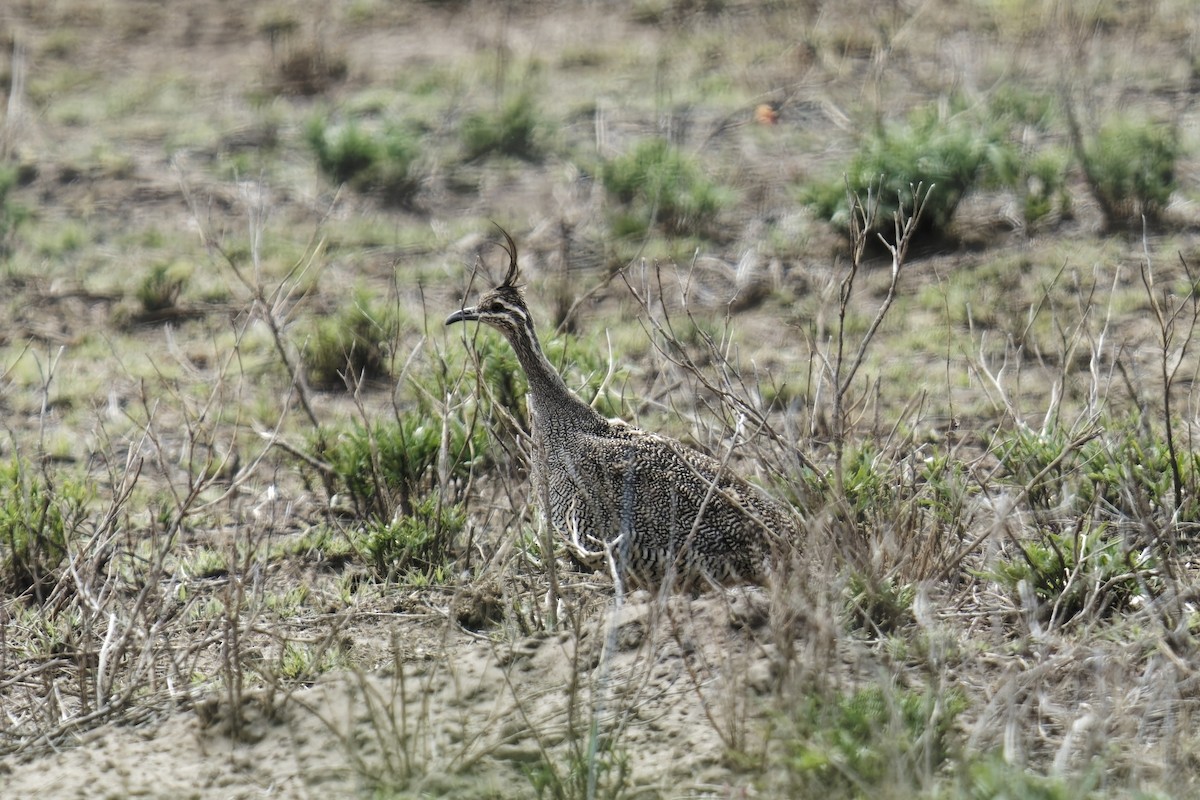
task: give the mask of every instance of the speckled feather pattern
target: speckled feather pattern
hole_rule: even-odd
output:
[[[554,529],[593,551],[623,536],[614,550],[615,563],[635,584],[656,585],[669,576],[686,585],[703,578],[719,583],[761,582],[780,542],[776,537],[790,534],[792,524],[784,512],[763,493],[712,458],[671,439],[630,426],[612,423],[594,431],[547,431],[536,446],[544,452],[550,521]]]

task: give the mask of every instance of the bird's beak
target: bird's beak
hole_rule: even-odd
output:
[[[459,322],[479,320],[478,313],[475,307],[467,307],[453,313],[445,320],[445,325],[450,325]]]

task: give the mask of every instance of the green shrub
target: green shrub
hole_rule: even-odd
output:
[[[324,457],[334,473],[333,490],[346,493],[360,515],[391,520],[397,513],[407,516],[413,515],[426,496],[435,488],[439,455],[442,447],[443,422],[440,416],[427,409],[419,408],[394,420],[377,423],[369,427],[355,425],[331,436]],[[483,426],[469,425],[460,418],[446,419],[447,437],[448,479],[465,479],[487,446],[487,431]]]
[[[1026,769],[1007,763],[997,755],[983,760],[971,762],[963,775],[966,785],[961,793],[962,800],[1084,800],[1095,797],[1095,777],[1088,775],[1081,781],[1078,776],[1062,776],[1050,777],[1038,775]]]
[[[364,193],[377,194],[386,204],[403,207],[411,206],[421,185],[416,163],[420,153],[420,142],[416,134],[397,126],[387,126],[380,132],[369,132],[353,119],[341,126],[332,126],[319,116],[311,121],[306,130],[306,139],[316,158],[320,170],[332,180]]]
[[[187,280],[168,264],[158,264],[151,268],[137,287],[136,295],[145,313],[151,314],[168,310],[174,308]]]
[[[20,181],[20,168],[15,166],[11,167],[0,165],[0,260],[6,259],[11,255],[14,238],[17,230],[28,218],[28,210],[8,197]]]
[[[87,494],[82,485],[70,481],[54,487],[46,477],[30,474],[17,458],[4,465],[0,465],[0,592],[12,597],[29,592],[40,601],[53,579],[53,575],[67,555],[68,538],[83,519]]]
[[[863,526],[869,527],[877,519],[890,516],[899,500],[899,488],[893,470],[894,465],[885,460],[876,450],[867,445],[846,455],[843,467],[843,485],[847,501],[856,521]]]
[[[621,396],[612,388],[614,383],[619,384],[628,371],[623,367],[615,368],[614,375],[609,376],[609,365],[606,360],[603,347],[587,342],[581,344],[575,336],[561,335],[546,339],[543,346],[546,356],[560,371],[572,390],[603,414],[610,417],[623,416],[628,410],[623,405]],[[475,354],[480,364],[479,373],[487,383],[487,399],[503,407],[517,422],[522,429],[528,430],[528,417],[525,402],[527,382],[511,347],[499,336],[487,334],[475,339]],[[603,386],[606,377],[610,377],[608,386]]]
[[[658,226],[671,235],[713,236],[717,214],[733,200],[731,191],[710,180],[696,161],[687,157],[665,139],[653,138],[641,142],[629,152],[605,163],[601,172],[602,182],[609,195],[622,206],[612,219],[614,234],[620,237],[644,235],[651,226]]]
[[[932,108],[915,114],[904,125],[884,127],[865,137],[843,174],[827,183],[813,186],[803,192],[802,199],[819,214],[841,229],[848,229],[850,218],[847,190],[863,198],[878,196],[879,206],[872,230],[891,238],[894,215],[900,207],[910,210],[914,207],[914,187],[936,185],[926,203],[918,236],[945,236],[956,210],[965,194],[991,179],[1013,158],[1011,148],[997,134],[961,115],[945,118]]]
[[[542,751],[539,759],[522,769],[538,800],[570,800],[574,798],[622,798],[640,796],[632,787],[633,779],[628,749],[613,744],[612,737],[598,735],[594,730],[589,738],[574,737],[565,756],[556,759],[547,751]],[[596,746],[594,751],[587,745],[595,736]]]
[[[306,378],[313,387],[327,390],[347,386],[346,376],[353,376],[352,384],[359,379],[382,379],[389,375],[388,357],[390,344],[397,334],[398,322],[393,312],[373,307],[365,293],[359,293],[353,303],[335,317],[318,319],[302,354]]]
[[[786,724],[794,726],[788,735],[786,763],[792,797],[859,798],[886,789],[890,797],[909,788],[914,797],[923,784],[929,783],[948,760],[952,744],[951,737],[955,720],[966,704],[958,695],[868,687],[845,695],[809,694]]]
[[[1170,451],[1162,440],[1148,441],[1132,433],[1113,429],[1110,436],[1092,442],[1084,449],[1087,480],[1080,487],[1081,500],[1101,504],[1112,512],[1127,518],[1147,521],[1147,511],[1163,525],[1171,523],[1195,524],[1200,520],[1200,452],[1185,448],[1176,453],[1176,463],[1172,465]],[[1183,502],[1176,505],[1174,475],[1177,470],[1184,492]]]
[[[428,408],[418,409],[397,419],[368,426],[356,425],[325,439],[330,442],[323,453],[333,472],[332,490],[345,493],[366,524],[350,538],[355,549],[365,557],[381,578],[416,570],[428,580],[444,580],[446,566],[453,555],[455,537],[465,528],[466,508],[438,492],[439,462],[442,454],[444,421],[447,479],[458,482],[467,479],[487,444],[487,429],[482,425],[470,425],[458,417],[444,420]]]
[[[1056,210],[1063,215],[1069,213],[1071,201],[1067,186],[1067,172],[1071,163],[1069,153],[1061,148],[1039,145],[1038,140],[1052,132],[1052,126],[1057,117],[1057,105],[1050,95],[1030,90],[1017,84],[1004,84],[990,97],[989,108],[992,124],[1010,142],[1023,144],[995,150],[996,156],[992,163],[997,183],[1012,190],[1017,196],[1023,221],[1028,228],[1034,226]]]
[[[409,513],[398,515],[390,520],[374,520],[369,522],[359,538],[358,546],[379,576],[389,579],[407,572],[416,572],[435,582],[441,582],[447,578],[446,566],[453,559],[455,538],[466,526],[466,510],[461,504],[443,503],[436,495],[429,495],[416,502]]]
[[[1026,225],[1034,225],[1057,210],[1061,214],[1069,213],[1071,201],[1066,184],[1067,171],[1070,161],[1065,153],[1057,149],[1046,149],[1020,161],[1021,166],[1016,173],[1014,184],[1020,200],[1023,219]]]
[[[1102,434],[1082,443],[1072,443],[1064,432],[1023,430],[998,443],[994,449],[1003,470],[997,476],[1023,489],[1035,528],[1033,535],[1012,543],[1004,558],[983,574],[1025,598],[1031,593],[1037,601],[1039,618],[1061,624],[1087,613],[1089,619],[1128,609],[1136,598],[1156,593],[1162,585],[1159,578],[1161,533],[1195,523],[1200,514],[1195,488],[1200,482],[1200,455],[1186,449],[1177,454],[1174,466],[1166,443],[1147,437],[1137,416],[1125,421],[1111,421]],[[1177,505],[1174,481],[1176,470],[1185,496]]]
[[[989,101],[989,112],[993,119],[1014,126],[1028,126],[1041,131],[1049,131],[1056,117],[1056,103],[1051,95],[1029,89],[1016,83],[1004,83],[996,89]]]
[[[528,161],[538,161],[542,155],[540,133],[543,127],[538,111],[530,94],[522,93],[506,103],[496,112],[471,114],[463,122],[461,134],[466,160],[473,160],[492,155],[505,155]]]
[[[1060,428],[1042,432],[1027,428],[1022,428],[1009,437],[998,441],[993,448],[1005,471],[1005,477],[1018,486],[1026,487],[1029,507],[1036,512],[1050,512],[1059,509],[1065,498],[1072,493],[1073,487],[1068,479],[1074,471],[1081,455],[1077,452],[1063,453],[1071,446],[1066,435]]]
[[[624,405],[622,396],[612,388],[628,377],[628,368],[623,366],[611,367],[613,374],[609,376],[610,366],[603,339],[599,338],[581,341],[577,336],[566,334],[555,337],[544,344],[546,356],[564,376],[572,390],[583,400],[607,417],[623,417],[630,410]]]
[[[487,384],[488,400],[499,405],[516,420],[523,431],[529,428],[525,399],[528,389],[527,380],[511,347],[500,336],[484,335],[476,339],[474,352],[479,364],[478,374]]]
[[[911,584],[903,584],[891,579],[874,579],[856,571],[850,576],[847,588],[847,600],[852,628],[891,634],[914,621],[912,607],[916,597],[916,587]]]
[[[1043,621],[1051,620],[1059,624],[1072,620],[1086,611],[1092,616],[1101,617],[1128,608],[1132,599],[1142,593],[1138,575],[1148,577],[1152,559],[1146,552],[1129,550],[1122,537],[1102,525],[1092,529],[1065,533],[1041,530],[1036,540],[1016,543],[1018,554],[1001,561],[986,575],[1019,595],[1023,585],[1040,601],[1036,616]]]
[[[1120,118],[1105,123],[1084,149],[1083,166],[1089,185],[1101,208],[1108,226],[1137,226],[1142,216],[1153,222],[1159,218],[1176,186],[1176,163],[1180,150],[1177,131],[1173,128],[1147,121]]]

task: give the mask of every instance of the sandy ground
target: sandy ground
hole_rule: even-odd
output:
[[[739,796],[746,788],[731,782],[722,736],[742,736],[745,708],[731,708],[727,698],[768,696],[775,681],[775,647],[765,640],[768,602],[761,590],[745,590],[690,599],[676,597],[665,603],[641,592],[615,612],[612,604],[573,632],[522,638],[508,644],[452,633],[442,652],[392,668],[338,673],[286,697],[257,690],[244,696],[242,729],[234,736],[227,701],[215,698],[161,721],[136,727],[107,725],[88,731],[73,745],[28,761],[0,761],[5,797],[74,798],[286,798],[353,797],[391,788],[409,795],[530,797],[549,759],[560,766],[585,762],[590,730],[596,730],[600,787],[615,780],[618,769],[628,769],[631,796]]]

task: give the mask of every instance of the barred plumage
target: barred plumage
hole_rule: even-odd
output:
[[[509,271],[501,285],[483,295],[475,306],[452,313],[445,322],[480,321],[498,329],[511,344],[528,380],[533,443],[533,478],[540,504],[554,530],[567,541],[575,558],[595,567],[604,562],[606,545],[621,576],[634,585],[657,586],[666,581],[695,588],[706,583],[762,582],[779,551],[796,535],[791,516],[759,489],[734,474],[716,460],[677,441],[602,416],[572,393],[542,352],[531,317],[518,285],[517,247],[506,232]]]

